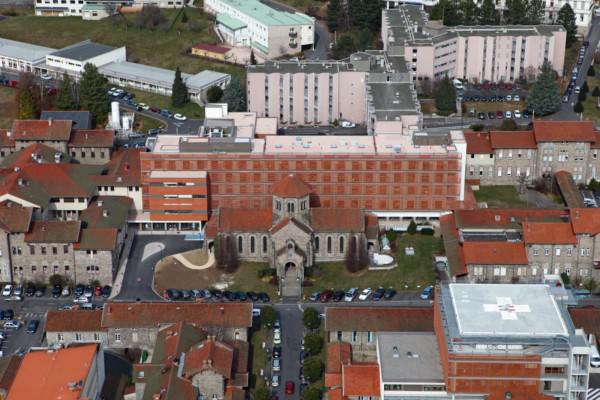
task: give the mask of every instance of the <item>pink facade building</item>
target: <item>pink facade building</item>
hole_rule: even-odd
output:
[[[467,79],[476,82],[488,81],[497,82],[507,82],[535,76],[544,61],[548,60],[556,72],[562,77],[564,65],[566,31],[561,25],[465,26],[447,27],[442,25],[437,21],[430,22],[420,5],[403,5],[395,9],[383,10],[382,35],[385,50],[390,54],[398,54],[404,56],[417,81],[429,79],[438,79],[444,76]]]

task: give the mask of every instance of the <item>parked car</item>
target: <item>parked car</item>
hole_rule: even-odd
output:
[[[280,358],[273,358],[272,361],[272,371],[276,372],[281,370],[281,362]]]
[[[62,289],[61,285],[57,285],[59,284],[55,285],[54,286],[52,289],[52,296],[53,298],[57,298],[60,297],[61,293],[62,293]]]
[[[366,288],[361,292],[359,296],[359,300],[364,301],[366,301],[370,296],[372,292],[373,291],[369,288]]]
[[[11,296],[7,297],[6,296],[5,301],[13,302],[11,301],[22,301],[23,299],[23,297],[22,296],[13,295]]]
[[[318,301],[320,297],[320,292],[316,291],[318,292],[312,292],[310,296],[309,297],[309,301],[314,302]]]
[[[30,297],[34,296],[35,292],[35,287],[33,286],[27,286],[26,290],[25,291],[25,296]]]
[[[86,296],[79,296],[74,299],[74,303],[82,304],[85,303],[89,302],[89,298]]]
[[[63,297],[67,297],[70,296],[71,292],[69,288],[70,287],[64,287],[62,290],[61,294]]]
[[[237,297],[239,301],[247,301],[248,299],[247,293],[242,291],[238,292],[237,293]]]
[[[580,86],[575,86],[574,90],[576,94],[579,94],[581,90]]]
[[[273,343],[276,344],[281,344],[281,332],[279,331],[275,331],[273,335]]]
[[[344,301],[347,302],[352,302],[356,296],[358,292],[358,288],[350,288],[345,294]]]
[[[184,301],[190,300],[192,299],[192,295],[190,291],[188,290],[182,290],[180,291],[182,300],[186,300]]]
[[[281,346],[274,346],[273,349],[273,357],[276,358],[280,358],[281,356],[282,349]]]
[[[491,120],[496,118],[496,114],[495,113],[490,111],[489,113],[488,111],[488,118]]]
[[[322,292],[319,299],[322,302],[327,302],[331,299],[333,295],[333,291],[331,290],[325,290],[327,291]]]
[[[520,101],[520,96],[518,95],[514,95],[513,97],[513,101],[518,102]]]
[[[355,128],[356,126],[356,124],[349,121],[343,120],[340,122],[340,126],[343,128]]]
[[[37,331],[40,321],[36,319],[33,319],[29,321],[27,325],[26,333],[31,334],[35,334]]]
[[[506,94],[505,100],[507,101],[511,101],[512,99],[512,95],[508,94],[507,96]]]
[[[144,110],[149,110],[150,108],[147,104],[143,103],[138,103],[138,106]]]
[[[432,287],[434,286],[427,286],[422,292],[419,297],[423,300],[428,300],[432,296],[434,288]]]
[[[74,295],[75,297],[79,297],[83,295],[85,287],[82,285],[77,285],[74,290]]]
[[[270,298],[266,293],[262,292],[258,294],[258,298],[261,302],[266,303],[270,302]]]
[[[521,116],[522,116],[520,111],[519,110],[515,110],[514,113],[514,118],[517,119],[521,118]]]
[[[84,291],[83,295],[87,297],[92,297],[93,295],[93,288],[90,286],[86,286],[84,290]]]
[[[344,297],[345,294],[343,290],[338,290],[333,292],[332,301],[337,302],[342,301]]]
[[[505,111],[505,118],[509,119],[512,118],[512,112],[510,111]]]
[[[111,286],[107,285],[105,285],[102,289],[102,297],[107,298],[110,296],[111,292]]]
[[[372,300],[375,301],[379,301],[383,298],[385,291],[385,289],[381,287],[380,287],[373,293]]]
[[[23,294],[23,288],[22,286],[18,286],[14,288],[13,293],[14,296],[22,296]]]
[[[497,111],[496,114],[496,118],[499,119],[503,119],[504,117],[504,113],[501,111]]]
[[[99,285],[98,285],[94,287],[94,296],[98,296],[97,297],[102,295],[102,287]]]
[[[10,320],[14,319],[14,311],[11,309],[5,309],[7,310],[3,310],[2,320]]]
[[[486,114],[484,112],[480,112],[478,115],[478,119],[483,120],[487,119],[486,118]]]
[[[13,290],[13,285],[9,284],[6,284],[3,289],[2,291],[2,295],[7,297],[11,295]]]
[[[161,111],[160,109],[160,114],[165,117],[169,118],[173,118],[173,113],[167,109],[162,109]]]
[[[150,107],[149,110],[154,113],[160,113],[161,111],[162,110],[156,107]]]
[[[299,354],[299,362],[302,366],[303,365],[305,357],[305,353],[304,350],[301,350]]]
[[[35,297],[40,297],[44,296],[46,288],[44,287],[46,286],[41,286],[37,288],[36,289],[34,296],[35,294]]]
[[[15,320],[7,320],[4,324],[4,329],[14,329],[16,330],[20,328],[21,327],[21,323],[19,321]]]
[[[258,293],[251,291],[246,293],[249,299],[253,302],[257,302],[259,298],[258,295]],[[209,294],[211,293],[209,292],[208,292]]]
[[[186,121],[187,119],[188,118],[184,115],[178,113],[173,115],[173,118],[179,121]]]
[[[390,300],[395,296],[397,292],[396,290],[392,288],[389,288],[385,290],[384,297],[385,300]]]
[[[279,387],[280,383],[280,376],[277,374],[273,374],[271,382],[271,386],[274,387]]]
[[[287,381],[285,385],[285,394],[288,395],[293,395],[295,390],[295,385],[293,381]]]

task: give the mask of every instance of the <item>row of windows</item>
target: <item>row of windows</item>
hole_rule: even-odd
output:
[[[61,267],[55,264],[52,268],[52,272],[53,274],[57,274],[61,273]],[[15,273],[23,274],[24,269],[23,265],[18,267],[14,267],[14,269]],[[46,264],[41,267],[41,272],[45,274],[49,272],[49,268]],[[35,265],[31,265],[30,268],[32,273],[36,273],[38,271],[38,267]],[[65,273],[69,273],[70,269],[70,265],[64,265],[64,271]]]
[[[47,246],[43,245],[40,245],[39,248],[40,254],[45,255],[47,254]],[[36,253],[36,246],[34,245],[29,245],[29,249],[30,255],[35,255]],[[63,244],[62,249],[63,254],[68,254],[69,252],[69,245],[64,245]],[[56,255],[58,254],[58,247],[56,246],[52,246],[51,249],[51,254]],[[20,255],[21,253],[21,249],[19,246],[16,250]],[[15,254],[15,247],[13,247],[13,254]]]
[[[529,267],[516,267],[516,276],[537,276],[538,272],[542,272],[544,276],[550,274],[559,275],[562,271],[569,275],[571,274],[573,266],[572,264],[566,264],[562,267],[561,264],[554,264],[553,269],[550,268],[549,264],[543,264],[541,269],[536,265]],[[491,271],[493,276],[500,277],[506,277],[509,271],[508,271],[507,267],[501,267],[493,267]],[[473,275],[480,277],[485,275],[485,267],[478,266],[472,268]],[[579,275],[584,277],[589,275],[589,268],[579,268]],[[527,274],[529,270],[530,274]]]

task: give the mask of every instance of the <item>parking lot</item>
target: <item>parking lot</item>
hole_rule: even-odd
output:
[[[467,116],[481,120],[495,120],[512,119],[519,123],[527,123],[527,120],[531,118],[531,113],[526,108],[525,100],[528,94],[526,88],[519,84],[510,84],[485,82],[481,84],[467,83],[462,84],[462,90],[457,87],[457,101],[465,105]]]

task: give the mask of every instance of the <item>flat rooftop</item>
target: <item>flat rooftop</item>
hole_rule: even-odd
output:
[[[115,47],[97,43],[88,40],[68,46],[60,50],[51,53],[52,56],[60,57],[73,60],[84,61],[107,53],[116,49]]]
[[[271,5],[259,0],[221,0],[222,3],[229,5],[231,9],[236,10],[240,13],[248,16],[256,20],[265,25],[271,26],[288,25],[314,25],[314,19],[302,13],[288,11],[278,7],[271,6]]]
[[[46,55],[57,50],[55,49],[12,40],[0,38],[0,57],[5,57],[24,60],[29,62],[33,62],[45,59]]]
[[[476,336],[485,337],[508,336],[543,337],[551,337],[559,335],[568,335],[568,331],[562,315],[547,285],[481,284],[449,284],[449,290],[460,336]]]
[[[371,154],[394,155],[407,154],[418,155],[422,154],[431,155],[444,155],[455,152],[456,148],[450,140],[457,135],[453,131],[447,136],[451,144],[437,145],[415,145],[413,135],[403,134],[371,136],[299,136],[277,135],[267,136],[263,139],[254,139],[244,138],[230,139],[232,143],[250,143],[251,150],[246,152],[270,154],[302,154],[306,155],[315,154],[329,154],[334,155],[338,154],[363,155]],[[194,151],[194,149],[207,149],[209,138],[194,136],[158,135],[156,141],[153,152],[158,153],[197,152],[208,152],[206,151]],[[227,152],[235,153],[235,147],[231,147]],[[433,143],[438,139],[437,134]]]
[[[401,332],[397,333],[377,333],[378,349],[378,356],[383,383],[391,382],[398,383],[406,382],[417,383],[443,383],[444,381],[440,358],[435,334],[426,332]]]

